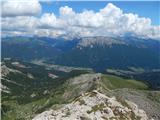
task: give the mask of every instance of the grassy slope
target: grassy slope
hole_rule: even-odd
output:
[[[112,90],[113,89],[128,88],[138,89],[140,90],[144,90],[148,89],[148,86],[142,82],[134,80],[135,79],[126,79],[119,77],[111,75],[103,75],[102,80],[102,84],[103,82],[104,86],[108,87],[107,88]]]

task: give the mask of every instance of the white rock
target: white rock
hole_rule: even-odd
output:
[[[115,97],[111,97],[111,98],[99,92],[94,90],[93,92],[83,94],[83,96],[81,96],[76,100],[75,100],[71,103],[66,105],[59,109],[54,111],[53,110],[47,111],[44,112],[39,115],[38,115],[32,120],[80,120],[85,118],[89,120],[102,120],[114,118],[117,120],[118,117],[122,115],[127,116],[126,120],[131,120],[131,117],[129,113],[132,111],[137,117],[141,117],[142,119],[140,120],[148,120],[148,118],[146,114],[143,110],[138,109],[137,105],[132,102],[128,101],[127,102],[131,108],[131,109],[126,106],[124,106],[119,102],[117,101]],[[107,103],[105,102],[108,101]]]

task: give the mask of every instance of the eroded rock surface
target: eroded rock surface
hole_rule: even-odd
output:
[[[69,104],[67,104],[61,108],[57,110],[52,110],[46,111],[36,116],[33,120],[123,120],[149,120],[144,110],[139,109],[137,105],[134,103],[130,101],[123,101],[123,103],[119,101],[114,97],[109,97],[101,93],[96,90],[94,90],[94,91],[83,94],[79,97]]]

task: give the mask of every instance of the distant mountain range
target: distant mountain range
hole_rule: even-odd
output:
[[[63,38],[59,38],[53,39],[55,38],[39,37],[10,37],[2,39],[2,58],[9,57],[23,60],[27,61],[31,61],[35,59],[42,59],[47,62],[52,63],[69,66],[84,67],[88,67],[92,68],[96,71],[100,71],[101,72],[107,69],[123,69],[128,70],[128,68],[132,67],[146,69],[144,70],[160,69],[160,41],[156,40],[148,39],[143,39],[132,37],[120,37],[116,38],[104,37],[98,36],[100,37],[95,37],[77,38],[69,40]]]

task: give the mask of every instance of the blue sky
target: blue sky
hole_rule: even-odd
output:
[[[118,2],[114,1],[108,2],[110,1],[81,1],[77,2],[73,1],[60,1],[56,2],[51,2],[47,3],[45,2],[41,2],[42,8],[42,14],[47,12],[52,13],[52,12],[57,15],[59,15],[59,8],[63,6],[68,6],[72,8],[73,8],[73,10],[77,12],[81,12],[86,9],[89,10],[100,11],[98,10],[104,8],[107,4],[108,3],[112,3],[123,10],[125,14],[126,13],[132,13],[137,14],[140,16],[138,17],[143,17],[150,18],[152,21],[152,25],[160,25],[160,2],[158,1],[155,2],[151,1],[139,1],[141,2],[135,1],[120,1]]]

